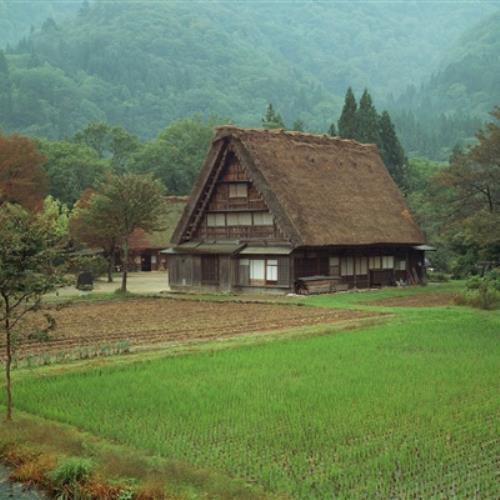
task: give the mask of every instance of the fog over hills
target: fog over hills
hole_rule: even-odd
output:
[[[484,64],[494,73],[494,54],[486,45],[499,39],[498,17],[491,17],[499,8],[494,2],[323,2],[89,2],[23,2],[24,10],[13,0],[0,0],[1,24],[0,44],[10,44],[7,54],[10,108],[2,112],[0,127],[53,138],[73,133],[90,121],[105,121],[122,125],[143,137],[152,137],[169,122],[194,113],[216,114],[242,125],[258,125],[266,104],[271,101],[289,124],[300,117],[312,131],[323,131],[338,117],[346,88],[351,85],[358,95],[367,86],[379,107],[420,108],[425,102],[418,93],[420,88],[428,88],[431,95],[448,94],[453,72],[473,78]],[[481,101],[476,94],[487,92],[497,80],[492,76],[476,82],[474,105],[466,112],[481,113],[491,104],[487,96]],[[468,66],[468,54],[481,41],[480,49],[492,54],[474,62],[469,71],[456,65]],[[451,96],[438,109],[448,112],[465,101]],[[471,30],[481,22],[488,34],[479,40]],[[452,81],[454,93],[465,93],[459,82]],[[37,24],[30,35],[29,23]],[[14,44],[16,34],[25,36]]]

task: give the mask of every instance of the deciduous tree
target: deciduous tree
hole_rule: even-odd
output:
[[[88,146],[65,141],[45,141],[40,141],[40,148],[46,158],[43,167],[49,178],[49,193],[71,207],[86,189],[94,187],[104,176],[106,172],[110,170],[109,160],[100,159],[95,151]]]
[[[25,137],[17,135],[5,136],[0,136],[0,205],[6,202],[17,203],[31,210],[40,208],[47,190],[47,178],[41,167],[45,159],[33,141]]]
[[[7,420],[12,420],[11,366],[14,353],[22,335],[28,334],[29,329],[24,321],[27,314],[39,308],[43,295],[63,283],[63,278],[56,265],[57,260],[60,255],[60,239],[49,219],[27,211],[18,205],[4,203],[0,208],[0,329],[5,339],[5,364]],[[47,329],[53,325],[51,318],[47,316]]]
[[[197,115],[192,117],[180,120],[171,124],[159,134],[157,138],[149,142],[135,154],[129,171],[136,173],[153,173],[155,177],[162,181],[170,194],[185,194],[189,193],[200,170],[214,134],[214,127],[223,121],[216,117],[210,117],[206,120]]]
[[[149,175],[126,174],[122,176],[112,174],[108,176],[99,186],[95,194],[91,197],[89,206],[90,213],[97,217],[101,217],[106,220],[108,229],[115,234],[122,250],[122,279],[121,290],[124,294],[127,290],[127,284],[129,249],[128,241],[134,230],[139,229],[149,232],[163,229],[163,225],[166,212],[166,207],[163,184]]]
[[[108,282],[113,282],[113,273],[115,266],[115,258],[117,253],[121,247],[120,235],[117,227],[110,226],[109,221],[106,214],[102,212],[97,204],[91,202],[94,191],[89,189],[83,192],[80,199],[75,205],[69,221],[69,230],[71,237],[75,243],[82,243],[91,249],[102,249],[104,256],[107,261],[107,278]]]

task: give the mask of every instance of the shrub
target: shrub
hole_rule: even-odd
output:
[[[432,271],[434,272],[429,271],[428,274],[428,281],[431,282],[448,282],[450,277],[446,274],[442,272],[438,272]]]
[[[469,278],[466,283],[466,289],[471,290],[477,290],[481,284],[482,280],[482,278],[478,276],[474,276],[470,278]]]
[[[476,276],[469,279],[466,284],[466,291],[464,294],[456,296],[455,303],[459,305],[467,305],[487,310],[495,309],[500,307],[500,280],[495,276],[487,275],[482,278]]]
[[[93,256],[78,256],[74,257],[70,260],[69,267],[70,272],[77,274],[84,272],[89,272],[94,280],[98,278],[107,272],[107,268],[108,264],[105,258],[99,255]]]
[[[81,483],[87,480],[91,474],[93,466],[91,461],[87,459],[83,459],[74,457],[71,457],[64,460],[51,472],[49,476],[56,486],[61,487],[68,485],[72,485],[76,483]]]

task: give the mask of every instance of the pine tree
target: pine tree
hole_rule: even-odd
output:
[[[407,173],[407,161],[404,150],[397,136],[395,129],[388,112],[384,111],[379,120],[380,153],[389,172],[395,181],[401,189],[406,190],[408,182]]]
[[[8,64],[4,52],[0,49],[0,121],[7,124],[10,120],[12,111],[12,86],[10,78]]]
[[[296,120],[295,120],[293,124],[292,129],[294,131],[304,132],[305,126],[304,122],[302,120],[298,119]]]
[[[328,135],[333,136],[337,136],[335,124],[336,123],[332,122],[329,127],[328,130]]]
[[[374,106],[370,95],[366,88],[360,100],[358,111],[356,114],[357,119],[356,121],[357,125],[355,139],[363,143],[380,144],[379,127],[379,118],[376,110]]]
[[[341,115],[338,121],[338,133],[340,137],[351,139],[356,137],[357,123],[357,103],[351,87],[349,87],[346,93],[345,100]]]
[[[272,103],[269,103],[266,112],[265,116],[262,118],[262,122],[263,128],[268,129],[285,128],[285,126],[281,115],[274,110]]]

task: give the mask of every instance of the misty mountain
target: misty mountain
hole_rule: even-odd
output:
[[[122,125],[143,137],[151,137],[173,120],[195,113],[220,115],[241,125],[259,125],[267,102],[273,102],[288,124],[299,117],[311,131],[323,131],[338,117],[347,85],[352,85],[358,94],[367,86],[380,107],[395,100],[409,84],[425,82],[430,74],[440,75],[438,63],[458,44],[464,32],[498,7],[488,2],[450,3],[404,2],[302,2],[298,3],[164,2],[138,2],[96,2],[80,5],[72,17],[57,17],[46,20],[7,54],[8,96],[2,102],[9,102],[10,109],[1,109],[0,127],[39,136],[59,137],[71,134],[90,121],[105,121]],[[57,2],[26,2],[34,13],[39,5],[42,13],[57,11]],[[11,25],[23,22],[12,8],[13,1],[4,0],[0,5],[10,5]]]

